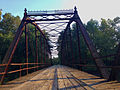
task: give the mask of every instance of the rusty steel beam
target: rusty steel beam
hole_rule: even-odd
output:
[[[9,65],[11,62],[12,58],[17,46],[21,36],[23,32],[24,26],[26,24],[23,20],[25,19],[27,18],[25,16],[23,19],[21,22],[21,23],[19,27],[13,40],[11,44],[10,43],[10,47],[9,47],[5,56],[2,63],[4,64],[8,63],[7,66],[6,65],[4,72],[5,70],[5,74],[2,76],[1,80],[1,84],[3,84],[4,78],[7,73]]]
[[[64,64],[67,65],[67,61],[69,61],[69,53],[67,51],[69,47],[68,46],[67,33],[65,33],[64,44]]]
[[[35,54],[36,58],[36,61],[38,67],[38,49],[37,36],[37,30],[35,26],[35,48],[36,54],[35,52],[36,56]],[[37,69],[38,71],[38,68]]]
[[[58,21],[62,20],[66,21],[72,19],[70,18],[61,18],[57,19],[42,19],[30,20],[23,20],[26,22],[31,23],[37,21]]]
[[[12,71],[7,72],[9,74],[21,71],[24,70],[30,69],[31,67],[27,68],[23,68],[22,70],[21,65],[27,65],[28,64],[33,65],[38,63],[23,63],[19,64],[15,63],[17,64],[14,63],[10,65],[13,65],[18,66],[16,65],[20,66],[20,69]],[[37,64],[44,65],[49,65],[51,64],[47,64],[39,63]],[[1,72],[0,75],[4,75],[5,73],[5,72]],[[35,66],[33,67],[31,68],[36,68],[41,66]],[[21,73],[22,72],[20,72],[20,73]]]
[[[65,14],[60,13],[58,14],[35,14],[37,15],[33,14],[35,15],[29,14],[27,15],[30,16],[52,16],[61,15],[59,16],[64,15],[73,15],[75,13],[63,13]]]
[[[76,28],[77,40],[78,51],[79,59],[79,63],[82,64],[83,64],[83,63],[82,59],[81,54],[80,42],[79,29],[78,23],[76,23]],[[82,70],[82,66],[80,66],[80,70]]]
[[[28,39],[30,43],[29,44],[32,51],[32,54],[34,58],[35,56],[35,52],[33,42],[34,41],[30,39],[31,33],[32,32],[28,31],[28,35],[29,39]]]
[[[41,30],[39,26],[34,22],[31,23],[30,21],[30,23],[36,27],[36,30],[37,28],[43,37],[45,41],[43,42],[46,43],[48,46],[48,42],[46,41],[48,41],[46,37],[42,31]],[[46,55],[45,58],[46,60]],[[29,18],[28,20],[30,20]],[[42,45],[42,42],[41,43]],[[43,44],[43,46],[44,46],[44,45]],[[42,52],[42,51],[41,50],[41,52]]]
[[[38,25],[34,22],[32,23],[31,24],[35,26],[37,30],[38,29],[40,32],[42,37],[43,35],[44,41],[44,45],[43,46],[45,47],[45,43],[48,44],[46,37],[43,33]],[[44,50],[45,51],[44,55],[44,59],[46,60],[46,55],[45,57],[46,51]],[[42,56],[41,55],[41,59],[43,63],[43,60]],[[42,39],[41,41],[41,47],[42,45]],[[42,46],[41,48],[41,54],[42,52]],[[45,49],[46,48],[44,48],[44,49]],[[44,61],[45,62],[47,61]]]
[[[1,78],[1,84],[3,84],[5,76],[7,73],[9,66],[10,62],[11,63],[13,55],[15,51],[21,36],[23,32],[24,27],[26,23],[26,22],[23,21],[26,20],[27,16],[26,17],[27,13],[26,10],[27,12],[26,8],[25,11],[24,16],[19,27],[13,40],[11,44],[10,45],[10,46],[7,51],[2,63],[4,64],[8,63],[7,66],[6,65],[4,72],[5,70],[5,74],[3,74],[3,76]],[[3,67],[3,69],[4,69],[4,68]]]
[[[28,29],[26,24],[25,26],[25,55],[26,63],[28,63]],[[26,71],[28,75],[28,69]],[[28,64],[26,65],[27,67],[28,68]]]
[[[76,32],[77,36],[77,41],[78,47],[79,59],[80,63],[82,63],[81,51],[80,46],[80,39],[78,27],[79,27],[77,22],[76,24],[76,28],[77,28]]]
[[[7,73],[9,65],[10,65],[13,55],[16,49],[18,43],[23,32],[24,28],[24,27],[27,23],[23,21],[28,20],[30,19],[27,17],[27,12],[26,8],[25,11],[24,16],[18,29],[14,38],[14,39],[11,44],[3,60],[3,64],[9,63],[7,65],[7,67],[6,65],[4,72],[5,70],[5,74],[2,76],[1,80],[1,84],[3,84],[4,78]],[[32,24],[37,27],[37,28],[41,33],[44,37],[45,39],[46,40],[47,40],[44,35],[40,29],[37,25],[36,23],[35,25],[34,21]]]
[[[46,43],[44,39],[44,63],[46,63]]]
[[[64,55],[65,57],[63,50],[64,46],[63,48],[64,44],[65,38],[65,35],[70,25],[73,21],[73,19],[71,19],[68,23],[64,31],[62,36],[61,49],[61,64],[64,64]]]
[[[10,63],[9,65],[14,65],[12,66],[21,65],[25,65],[30,64],[28,65],[37,64],[37,63],[36,63]],[[2,66],[7,66],[8,64],[0,64],[0,68]],[[42,63],[38,63],[39,64],[44,64]]]
[[[70,45],[72,56],[71,55],[72,59],[72,64],[76,63],[74,61],[73,48],[73,46],[72,39],[70,25],[68,28],[68,32],[70,41]]]
[[[37,57],[35,56],[35,50],[34,50],[33,40],[30,39],[30,35],[31,35],[30,31],[28,31],[28,37],[29,38],[28,41],[29,41],[29,44],[32,52],[32,54],[34,58]],[[34,63],[35,63],[35,59],[34,59]],[[34,64],[34,68],[36,64]],[[35,71],[35,68],[34,71]]]
[[[73,17],[74,17],[74,22],[75,20],[76,24],[77,22],[80,28],[80,30],[87,45],[93,57],[94,58],[99,57],[99,55],[94,45],[93,44],[92,40],[90,39],[89,35],[86,30],[81,20],[78,15],[76,8],[75,9],[74,13],[75,13]],[[102,65],[105,66],[102,60],[98,58],[99,59],[94,59],[97,67],[102,77],[108,79],[110,74],[108,71],[108,69],[103,68],[99,67]]]
[[[36,29],[38,29],[41,34],[46,41],[47,43],[47,38],[46,37],[38,25],[34,22],[30,23],[36,27]]]
[[[40,38],[40,42],[41,50],[41,63],[43,63],[43,55],[42,52],[43,54],[42,49],[43,51],[42,46],[43,48],[42,42],[42,38]]]

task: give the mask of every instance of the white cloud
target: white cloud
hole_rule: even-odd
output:
[[[92,18],[95,19],[100,20],[102,18],[108,19],[109,18],[113,19],[114,18],[118,16],[120,16],[120,7],[119,3],[120,5],[120,0],[64,0],[63,3],[63,4],[62,8],[69,9],[74,8],[74,6],[77,6],[78,10],[80,16],[84,23],[85,22],[86,22]]]

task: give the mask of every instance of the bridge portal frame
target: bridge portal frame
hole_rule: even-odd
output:
[[[86,29],[83,24],[78,14],[77,9],[75,6],[74,10],[56,10],[52,12],[54,13],[52,13],[48,11],[41,11],[43,12],[29,11],[28,14],[26,8],[25,11],[24,16],[18,29],[16,33],[16,35],[7,52],[4,58],[3,63],[3,64],[7,63],[7,66],[5,68],[4,73],[1,80],[1,83],[3,83],[5,75],[6,75],[14,53],[21,36],[25,25],[29,23],[33,24],[41,33],[46,41],[47,41],[47,40],[44,34],[39,27],[38,24],[41,21],[59,21],[59,20],[63,21],[68,20],[67,25],[64,31],[64,33],[62,37],[61,49],[62,51],[64,42],[65,34],[69,29],[72,22],[76,22],[77,24],[77,32],[81,32],[85,42],[91,53],[91,54],[93,57],[96,64],[96,66],[100,73],[102,77],[107,79],[109,78],[109,74],[107,69],[106,68],[102,68],[101,66],[105,66],[102,60],[98,58],[100,57],[94,45],[93,44],[92,40],[90,39],[89,35],[86,30]],[[80,44],[78,41],[79,53],[80,61],[81,63]],[[64,64],[64,56],[63,51],[61,55],[62,57],[62,64]],[[79,34],[77,34],[78,40],[79,41],[80,39]],[[38,15],[40,19],[37,19],[33,17],[37,17]],[[79,30],[78,31],[78,26],[81,29]],[[50,50],[49,53],[51,53]],[[47,27],[46,25],[45,27]],[[60,27],[59,25],[58,27]],[[71,45],[72,47],[72,44]]]

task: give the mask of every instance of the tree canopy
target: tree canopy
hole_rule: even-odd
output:
[[[11,42],[12,41],[16,31],[21,21],[19,16],[16,16],[16,17],[12,15],[10,14],[12,13],[5,13],[3,16],[1,21],[0,22],[0,48],[1,46],[0,51],[0,63],[2,63],[2,60]]]
[[[118,17],[114,18],[113,20],[109,19],[107,20],[102,18],[100,22],[97,21],[92,19],[87,22],[87,24],[84,24],[87,31],[94,45],[97,50],[97,52],[101,55],[99,56],[104,56],[114,54],[116,54],[119,42],[120,42],[120,18]],[[69,39],[64,42],[67,44],[62,44],[64,45],[62,46],[67,48],[67,50],[64,55],[65,55],[66,59],[65,60],[70,63],[74,57],[75,62],[73,63],[79,63],[79,59],[77,39],[76,28],[76,24],[73,24],[71,30],[72,43],[73,53],[72,53],[71,49],[70,44],[69,36],[64,36]],[[80,41],[78,42],[80,42],[80,46],[81,54],[82,59],[89,59],[89,61],[82,60],[84,61],[81,63],[87,62],[87,64],[93,63],[91,59],[92,57],[89,50],[88,51],[87,45],[86,45],[82,35],[81,32],[79,32]],[[58,48],[59,54],[58,52],[60,59],[61,57],[61,50],[62,36],[64,31],[62,31],[58,41]],[[73,58],[72,59],[72,54],[73,54]],[[106,64],[108,64],[107,61]],[[78,30],[80,31],[80,29]]]

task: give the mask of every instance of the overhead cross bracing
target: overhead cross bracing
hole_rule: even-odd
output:
[[[31,13],[33,12],[28,12],[28,14],[26,9],[25,12],[25,16],[31,18],[30,20],[26,19],[25,22],[29,23],[34,22],[36,23],[44,21],[44,22],[47,21],[47,22],[50,21],[50,22],[53,21],[57,21],[57,22],[61,20],[64,21],[66,21],[67,19],[68,23],[66,24],[66,28],[64,28],[64,33],[62,37],[61,49],[62,51],[62,57],[63,59],[61,61],[64,65],[63,60],[65,61],[64,58],[64,53],[62,49],[63,49],[63,44],[62,46],[64,39],[65,35],[67,31],[71,31],[70,28],[70,26],[73,21],[77,23],[77,27],[78,27],[81,29],[77,31],[79,32],[80,30],[81,32],[83,37],[93,57],[94,58],[99,57],[99,54],[98,54],[96,49],[94,45],[93,44],[92,40],[90,39],[89,35],[86,30],[82,22],[79,17],[76,6],[73,12],[73,10],[69,10],[69,13],[67,9],[66,13],[64,9],[62,13],[61,11],[59,12],[58,10],[57,14],[54,10],[54,13],[47,13],[49,12],[42,13],[38,12],[37,14],[37,12],[34,14]],[[104,78],[108,78],[109,76],[108,70],[100,67],[102,64],[104,67],[104,63],[99,59],[95,59],[96,65],[98,69],[101,73],[101,74]],[[49,24],[47,25],[41,25],[43,26],[39,28],[47,27],[44,29],[48,29]],[[55,36],[55,31],[57,35],[58,33],[52,28],[53,29],[49,28],[50,29],[52,30],[51,33],[54,33]],[[64,24],[61,25],[61,24],[57,26],[58,27],[54,29],[56,29],[60,27],[58,26],[63,26]],[[70,44],[72,49],[72,42]],[[79,37],[78,35],[78,39],[79,41]],[[79,46],[79,42],[78,40],[78,44]],[[56,41],[55,39],[52,40]],[[50,34],[49,30],[48,31]],[[79,53],[80,55],[80,52]]]
[[[40,28],[44,33],[44,30],[46,34],[47,32],[47,36],[48,36],[50,40],[49,42],[52,47],[51,49],[52,55],[52,57],[58,57],[58,51],[56,50],[57,48],[57,41],[59,36],[62,31],[64,31],[65,27],[66,29],[67,24],[71,18],[72,18],[74,14],[74,10],[72,9],[68,10],[59,10],[43,11],[28,11],[27,16],[30,18],[29,22],[35,22]]]

